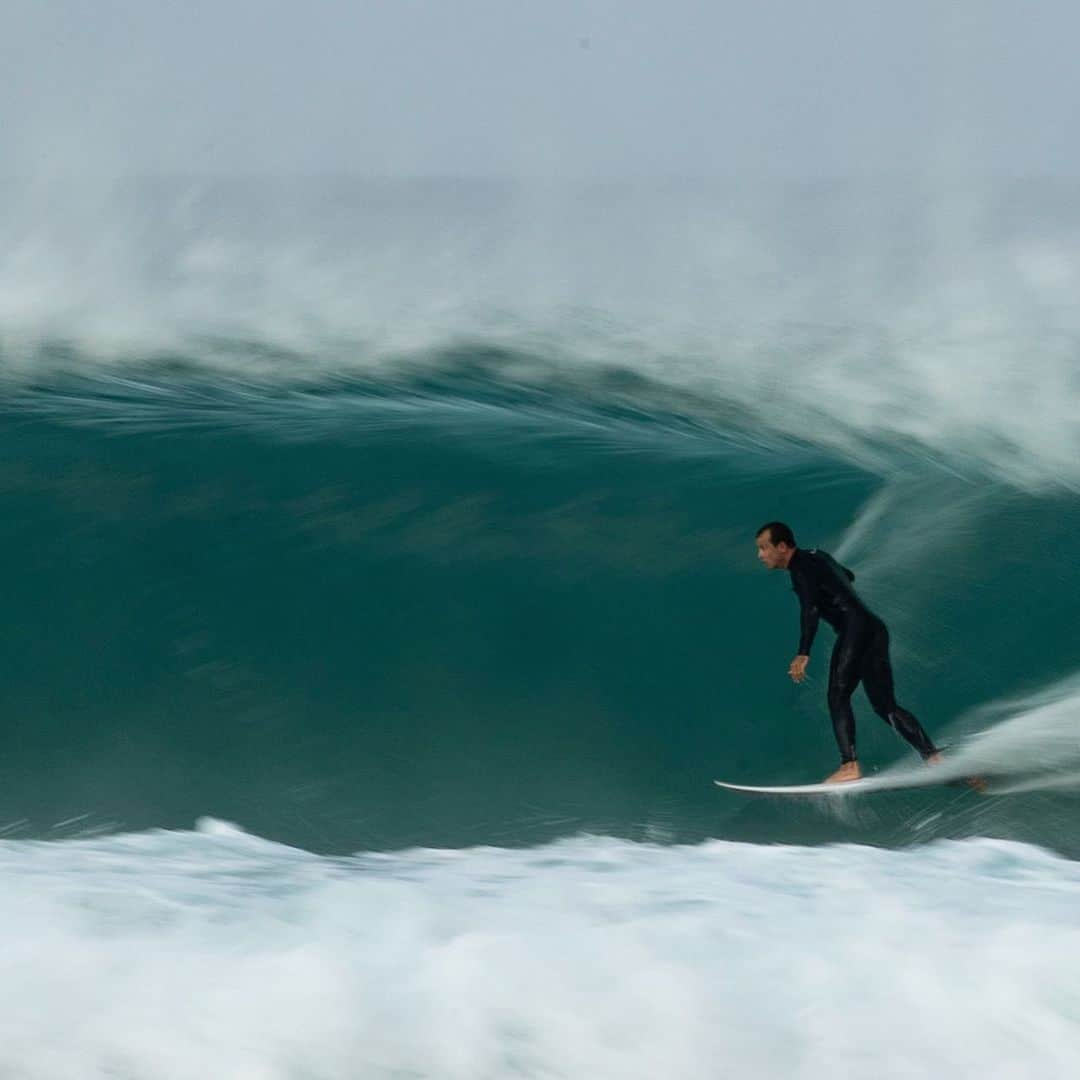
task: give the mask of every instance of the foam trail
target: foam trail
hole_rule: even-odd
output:
[[[1002,719],[973,738],[963,753],[963,759],[974,767],[989,774],[1017,776],[1017,781],[1003,790],[1018,791],[1080,789],[1080,740],[1076,737],[1080,726],[1080,671],[1034,694],[985,707],[973,715],[974,722],[1004,715]]]
[[[869,555],[874,544],[874,539],[885,526],[887,515],[892,512],[896,499],[895,489],[887,486],[876,493],[866,502],[842,537],[834,552],[835,557],[842,562],[856,558],[863,553]]]
[[[958,723],[961,728],[980,728],[949,751],[944,762],[930,771],[920,772],[921,767],[908,764],[882,773],[882,780],[889,785],[909,782],[913,786],[980,775],[994,779],[993,792],[999,794],[1044,791],[1080,790],[1080,740],[1076,737],[1080,726],[1080,677],[1079,673],[1027,696],[989,704],[974,711]]]

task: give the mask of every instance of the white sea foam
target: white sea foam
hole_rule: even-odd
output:
[[[519,1077],[918,1076],[1072,1077],[1080,1058],[1080,1002],[1071,958],[1080,946],[1080,867],[1035,848],[987,840],[942,842],[904,853],[853,847],[806,849],[713,842],[693,847],[662,847],[587,837],[527,850],[411,851],[333,860],[281,847],[208,822],[198,832],[145,834],[52,843],[0,842],[5,971],[0,1010],[0,1074],[36,1080],[118,1077],[192,1078]]]
[[[1002,792],[1080,790],[1080,746],[1076,737],[1080,727],[1080,672],[1049,686],[1021,695],[981,706],[959,722],[958,727],[974,732],[953,757],[949,768],[958,772],[977,772],[1000,778],[995,787]]]

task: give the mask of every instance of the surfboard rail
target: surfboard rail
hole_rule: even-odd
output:
[[[714,784],[722,789],[749,794],[785,796],[809,796],[822,795],[832,797],[841,797],[877,791],[894,791],[933,786],[966,786],[982,792],[987,792],[987,784],[984,778],[966,776],[942,778],[932,775],[865,777],[858,780],[835,783],[817,783],[794,785],[752,785],[740,784],[714,779]]]
[[[871,777],[840,783],[818,783],[795,785],[751,785],[731,783],[717,779],[713,781],[719,788],[744,793],[774,795],[828,795],[833,796],[863,792],[876,787],[883,787],[882,783]],[[897,785],[883,785],[894,789]]]

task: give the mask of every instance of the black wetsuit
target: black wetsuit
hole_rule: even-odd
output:
[[[851,586],[855,576],[824,551],[796,549],[787,567],[801,606],[801,631],[798,655],[809,655],[821,617],[835,629],[837,636],[830,664],[828,691],[828,705],[843,763],[855,760],[855,724],[851,701],[855,689],[861,680],[874,710],[925,758],[937,752],[936,748],[916,718],[896,703],[889,652],[889,635],[885,623],[869,610]]]

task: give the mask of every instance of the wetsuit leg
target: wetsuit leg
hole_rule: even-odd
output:
[[[883,622],[877,619],[868,648],[862,658],[861,679],[874,711],[905,739],[924,759],[937,752],[936,747],[914,715],[896,703],[893,676],[889,654],[889,636],[887,628]]]
[[[868,635],[860,620],[842,628],[836,640],[831,657],[827,697],[829,710],[842,763],[856,761],[855,736],[855,721],[851,701],[852,696],[860,681],[864,655],[869,644]]]

